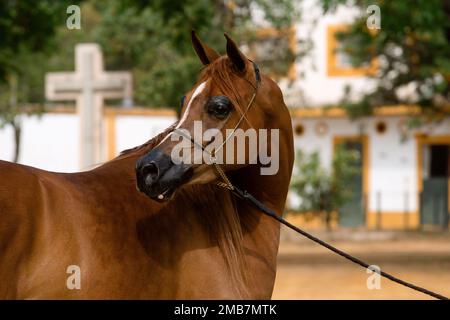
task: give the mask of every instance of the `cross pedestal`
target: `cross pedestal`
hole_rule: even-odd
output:
[[[85,44],[77,44],[75,48],[75,72],[61,72],[47,73],[45,80],[45,92],[47,100],[54,101],[75,100],[78,114],[80,118],[80,131],[81,137],[80,141],[81,165],[81,169],[86,169],[98,164],[106,159],[103,122],[103,103],[104,99],[125,99],[131,102],[132,92],[132,76],[130,72],[106,72],[103,68],[103,57],[99,44],[87,43]]]

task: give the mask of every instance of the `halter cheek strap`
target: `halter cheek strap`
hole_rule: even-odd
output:
[[[251,107],[252,106],[257,94],[257,91],[259,87],[261,81],[260,72],[258,66],[252,61],[253,66],[255,74],[256,81],[256,85],[253,85],[251,82],[246,79],[253,87],[254,88],[254,92],[248,104],[240,118],[236,124],[232,131],[226,138],[214,151],[216,154],[220,149],[224,148],[223,147],[234,134],[235,132],[240,126],[243,120]]]
[[[261,81],[261,77],[259,68],[255,62],[250,60],[253,66],[255,74],[256,81],[257,83],[257,87]]]
[[[253,104],[257,94],[257,92],[261,82],[261,78],[260,71],[256,63],[250,60],[253,66],[254,74],[255,72],[256,85],[249,80],[245,79],[254,89],[252,96],[242,114],[232,131],[220,145],[215,149],[211,151],[205,149],[209,144],[205,146],[197,142],[191,137],[186,134],[181,130],[177,128],[174,129],[174,132],[176,132],[182,136],[190,140],[194,146],[201,148],[205,152],[207,152],[210,158],[210,162],[214,167],[218,174],[222,179],[224,181],[217,181],[216,184],[222,187],[226,188],[230,190],[234,190],[234,186],[230,181],[223,170],[217,162],[216,155],[219,150],[225,145],[234,134],[241,124],[247,113]]]

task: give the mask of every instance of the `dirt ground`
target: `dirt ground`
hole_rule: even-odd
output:
[[[282,238],[278,260],[278,268],[273,299],[430,299],[430,297],[401,286],[386,279],[381,279],[381,288],[369,290],[367,286],[367,280],[370,275],[361,267],[354,264],[315,244],[304,241],[293,241]],[[362,237],[354,239],[331,240],[332,244],[372,264],[380,266],[382,270],[393,274],[405,280],[450,297],[450,233],[431,234],[415,233],[406,235],[382,237],[378,240],[374,237]]]

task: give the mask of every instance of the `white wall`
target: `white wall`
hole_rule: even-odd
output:
[[[401,137],[398,129],[399,117],[392,117],[382,119],[387,125],[387,131],[383,134],[376,133],[375,128],[375,118],[372,125],[368,127],[368,131],[370,139],[369,144],[369,165],[370,169],[369,174],[370,187],[369,208],[372,212],[377,210],[377,191],[381,196],[381,211],[386,211],[403,212],[404,210],[413,211],[418,210],[417,205],[417,153],[416,142],[413,136],[410,135],[405,141],[401,141]],[[408,196],[404,195],[408,192]],[[406,205],[407,198],[409,200]]]
[[[329,77],[327,74],[327,27],[331,25],[352,23],[357,16],[365,13],[360,12],[353,7],[348,7],[340,6],[338,10],[334,13],[323,15],[321,8],[317,0],[306,0],[302,2],[302,16],[300,21],[295,25],[297,40],[305,40],[310,38],[313,43],[313,50],[305,57],[299,58],[296,63],[297,79],[289,89],[287,81],[283,81],[280,83],[284,93],[287,105],[293,107],[307,107],[322,106],[328,104],[336,105],[342,97],[345,85],[351,85],[355,93],[355,98],[363,92],[372,88],[374,84],[372,80],[363,76],[335,77]]]
[[[11,127],[10,126],[6,126],[0,129],[0,160],[4,160],[11,161],[13,158],[13,131]]]
[[[402,213],[405,209],[410,212],[418,210],[417,169],[417,148],[413,130],[403,142],[399,129],[399,123],[402,117],[380,117],[376,118],[366,118],[355,122],[345,119],[294,119],[294,126],[298,123],[303,124],[305,130],[303,135],[295,138],[296,147],[308,153],[318,149],[323,164],[329,168],[331,163],[333,151],[333,136],[359,135],[361,125],[364,129],[364,133],[368,135],[369,181],[368,209],[373,212],[377,210],[377,192],[381,192],[381,211],[396,212]],[[450,135],[450,119],[438,125],[434,124],[428,131],[427,128],[421,130],[433,135]],[[320,137],[315,131],[315,127],[318,121],[327,123],[329,127],[328,133]],[[380,119],[387,124],[387,131],[383,134],[376,133],[375,125]]]
[[[294,127],[300,122],[304,127],[304,134],[300,137],[296,137],[295,140],[296,147],[305,152],[319,151],[323,165],[329,168],[331,164],[333,149],[333,136],[352,135],[356,135],[360,134],[359,125],[366,123],[366,119],[359,121],[355,121],[353,122],[347,119],[335,119],[327,118],[313,119],[309,118],[307,119],[294,119],[293,123]],[[316,133],[316,127],[319,122],[324,123],[329,127],[327,134],[321,136]]]
[[[362,127],[364,133],[368,135],[369,176],[369,211],[377,211],[377,200],[376,195],[379,190],[382,198],[381,211],[402,212],[405,208],[405,192],[409,193],[408,211],[417,211],[417,153],[414,132],[410,132],[408,140],[401,141],[399,127],[400,117],[376,117],[362,119],[353,122],[343,118],[320,118],[293,119],[293,126],[300,122],[304,127],[304,135],[295,137],[296,148],[308,153],[318,149],[323,164],[329,168],[331,163],[333,152],[333,136],[352,136],[360,134]],[[46,113],[40,117],[34,116],[26,116],[22,118],[23,124],[20,163],[52,171],[67,172],[73,172],[81,170],[79,166],[79,150],[78,121],[75,114],[60,114]],[[175,121],[175,117],[167,116],[157,116],[117,115],[115,123],[115,152],[116,156],[121,151],[141,144],[165,129]],[[12,131],[8,126],[0,130],[0,160],[12,160],[13,140]],[[431,135],[450,135],[450,120],[420,129]],[[380,120],[385,121],[388,130],[383,134],[375,133],[375,123]],[[318,135],[315,128],[318,122],[326,123],[329,131],[323,136]]]
[[[140,116],[117,116],[116,121],[116,155],[117,155],[124,150],[144,143],[161,132],[176,121],[175,117],[166,116],[164,117]]]
[[[19,162],[28,165],[52,171],[65,172],[71,172],[79,170],[79,153],[78,118],[73,114],[48,114],[41,115],[41,117],[24,115],[22,118],[22,128],[20,154]],[[0,130],[0,159],[3,160],[11,161],[13,157],[13,136],[10,126]]]
[[[22,116],[22,133],[19,163],[51,171],[62,172],[75,172],[88,169],[80,167],[79,132],[79,124],[78,117],[74,114],[66,113],[62,114],[54,113],[46,113],[40,117],[36,116]],[[116,155],[126,149],[142,144],[169,126],[175,121],[175,117],[138,116],[118,115],[116,119],[115,138]],[[10,127],[0,128],[0,160],[12,161],[13,156],[13,135]]]

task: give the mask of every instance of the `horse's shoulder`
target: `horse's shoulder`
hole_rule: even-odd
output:
[[[32,200],[39,193],[34,186],[36,186],[36,180],[34,174],[25,166],[5,161],[0,161],[0,246],[8,244],[28,229],[24,227],[30,220],[30,213],[37,204]]]
[[[0,186],[9,185],[16,183],[19,184],[25,180],[29,180],[36,176],[36,173],[40,170],[35,168],[19,164],[6,161],[0,160],[0,182],[1,180]]]
[[[46,172],[29,166],[28,166],[0,160],[0,208],[6,204],[16,203],[19,206],[28,200],[28,201],[39,195],[40,187],[40,180],[39,176]]]

